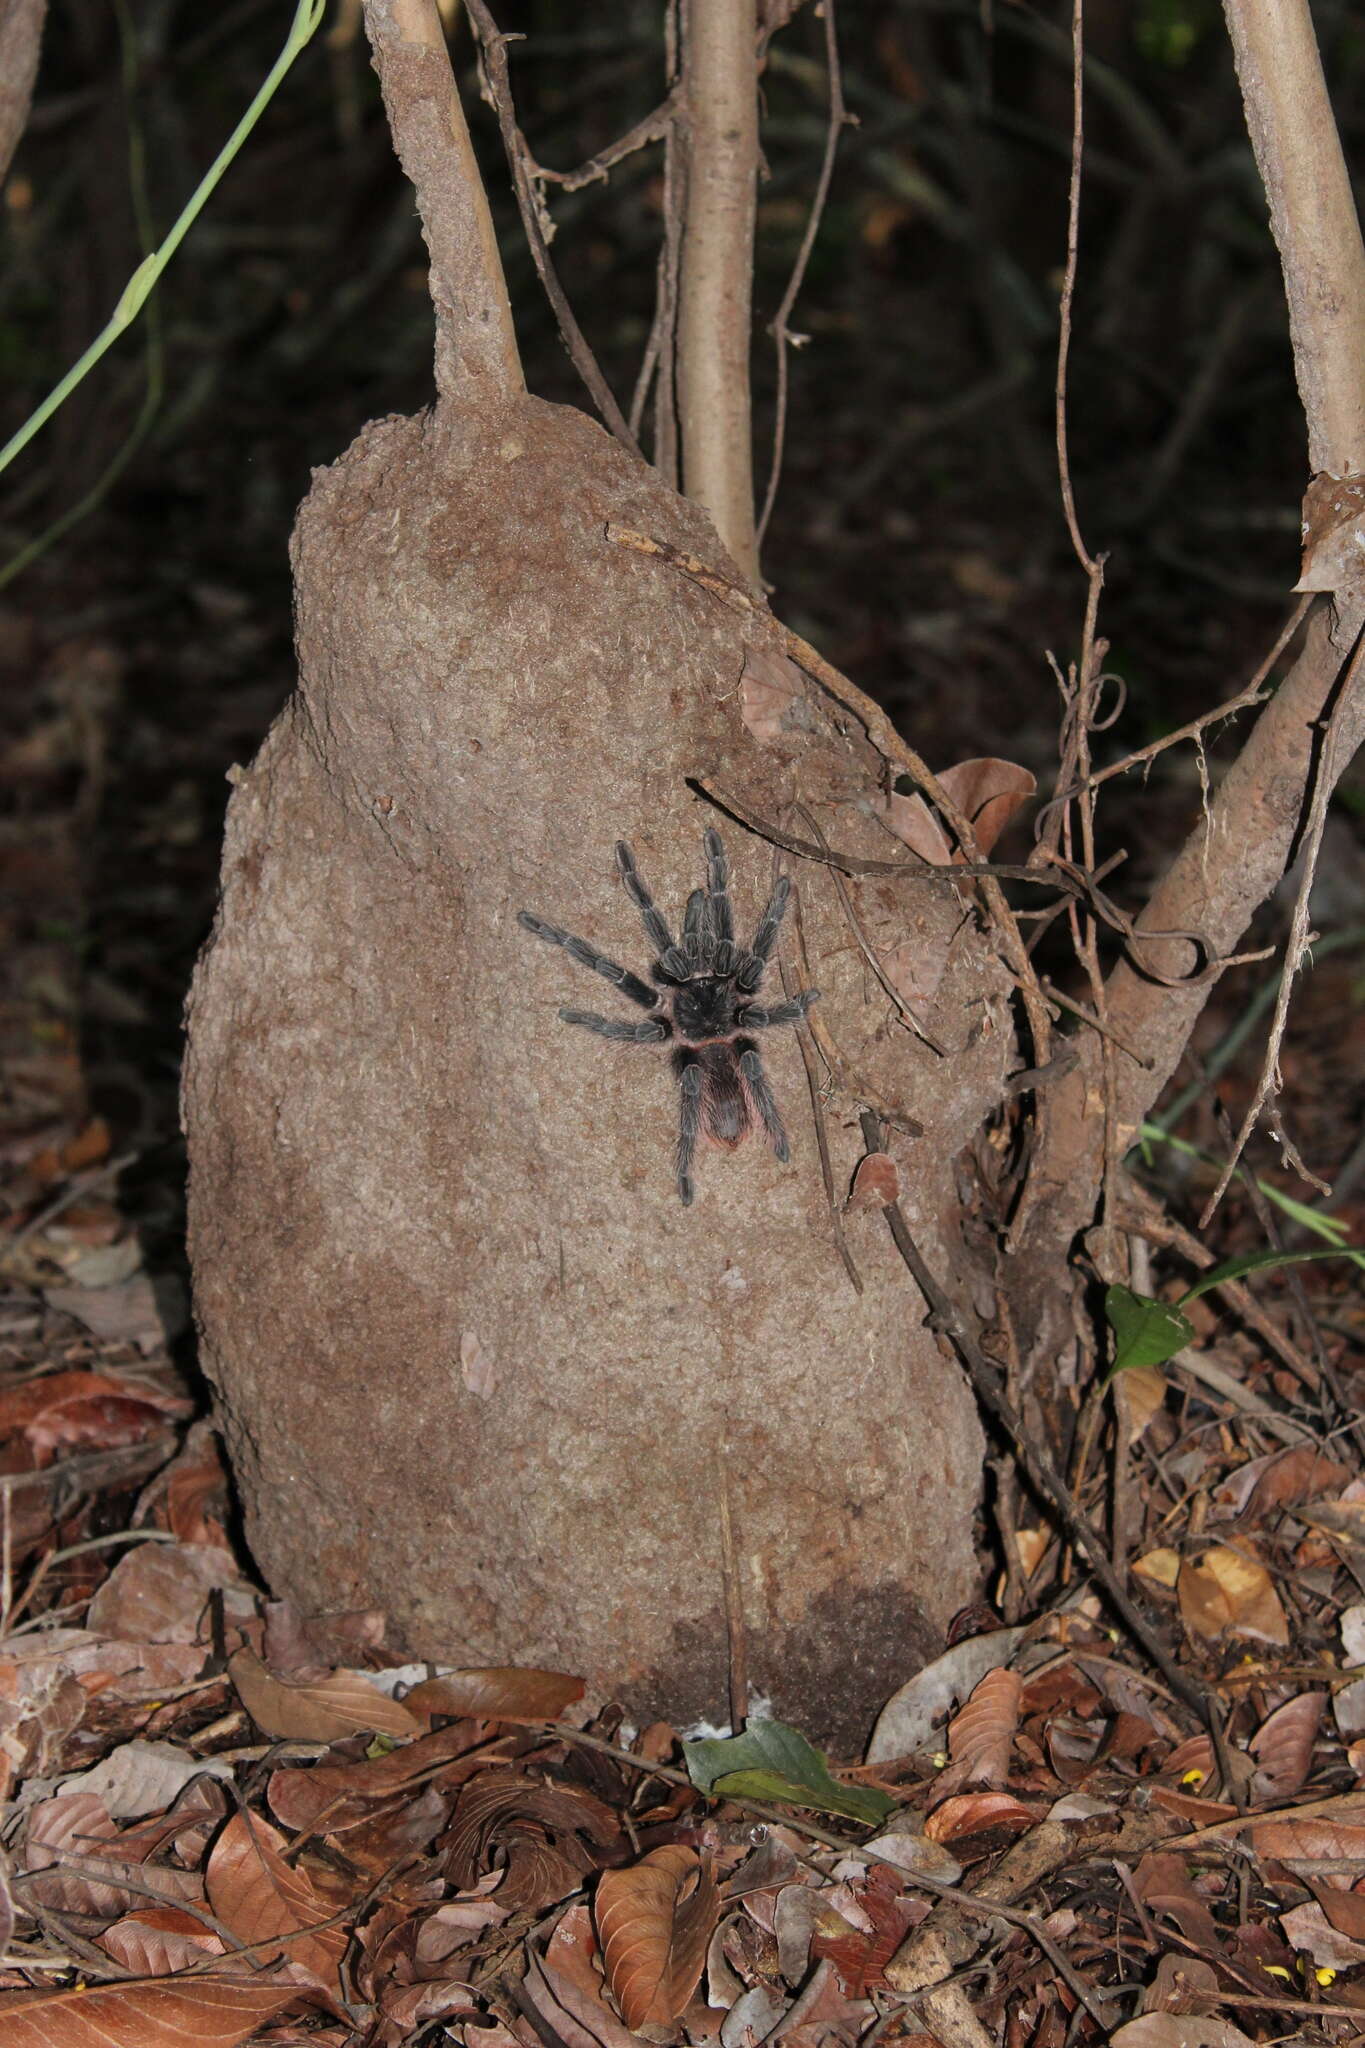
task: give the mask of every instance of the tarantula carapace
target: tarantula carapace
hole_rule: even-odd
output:
[[[636,1022],[612,1019],[574,1008],[560,1008],[559,1018],[609,1039],[642,1044],[669,1044],[682,1098],[676,1161],[678,1190],[685,1205],[693,1200],[693,1158],[699,1136],[731,1151],[761,1127],[780,1161],[790,1157],[785,1130],[750,1031],[800,1022],[819,995],[814,989],[772,1005],[756,1000],[791,893],[787,877],[778,878],[748,949],[736,944],[726,856],[718,832],[708,828],[703,839],[707,863],[707,887],[689,895],[678,942],[652,899],[628,845],[619,841],[614,852],[621,881],[640,914],[656,956],[650,971],[654,985],[600,953],[594,946],[525,911],[518,912],[519,924],[613,984],[649,1015]]]

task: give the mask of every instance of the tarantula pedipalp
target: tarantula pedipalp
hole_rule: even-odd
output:
[[[650,970],[654,985],[602,954],[594,946],[523,910],[517,921],[539,939],[563,948],[572,958],[608,980],[649,1015],[635,1023],[564,1006],[559,1018],[618,1042],[673,1045],[672,1064],[680,1087],[681,1111],[676,1166],[679,1193],[685,1205],[694,1199],[693,1162],[699,1137],[731,1151],[761,1128],[781,1162],[789,1158],[787,1137],[751,1031],[800,1022],[819,996],[814,989],[772,1005],[756,1000],[790,897],[790,881],[778,878],[748,949],[736,944],[726,856],[719,834],[712,828],[703,833],[708,883],[688,897],[680,938],[676,941],[639,873],[629,845],[618,841],[615,851],[620,880],[638,911],[656,955]]]

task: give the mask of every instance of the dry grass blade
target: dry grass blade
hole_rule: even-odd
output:
[[[628,2026],[636,2031],[647,2025],[669,2025],[683,2012],[696,1986],[719,1915],[719,1895],[709,1870],[692,1849],[675,1844],[658,1848],[630,1869],[603,1874],[597,1889],[594,1912],[608,1984]]]

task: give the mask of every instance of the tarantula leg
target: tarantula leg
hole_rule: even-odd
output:
[[[791,893],[791,884],[788,877],[780,876],[776,883],[755,933],[750,951],[741,957],[735,977],[737,988],[748,994],[759,986],[772,953]]]
[[[733,912],[729,894],[728,865],[720,835],[709,827],[704,834],[704,846],[708,862],[707,907],[712,933],[718,942],[727,942],[733,940]],[[723,973],[729,970],[722,967],[717,970]]]
[[[684,1061],[678,1066],[681,1103],[680,1126],[676,1156],[676,1171],[679,1194],[684,1205],[689,1205],[693,1199],[692,1167],[696,1144],[701,1128],[702,1110],[703,1068],[694,1061]]]
[[[762,1028],[801,1022],[819,997],[819,990],[806,990],[796,997],[773,1005],[746,1004],[737,1012],[736,1021],[743,1029]]]
[[[587,941],[569,934],[523,910],[517,913],[519,924],[543,941],[563,948],[575,960],[608,980],[631,1000],[643,1008],[654,1010],[659,1000],[658,992],[642,979],[597,951]]]
[[[677,950],[670,930],[638,870],[630,847],[625,841],[618,841],[615,848],[615,855],[620,878],[629,896],[639,911],[648,937],[657,954],[663,955]]]
[[[739,1040],[741,1047],[739,1066],[744,1082],[778,1160],[785,1163],[789,1158],[789,1146],[785,1130],[756,1048]]]
[[[639,1043],[662,1042],[672,1035],[667,1021],[661,1017],[635,1022],[605,1018],[597,1014],[561,1006],[557,1015],[564,1022],[582,1027],[610,1040]]]
[[[689,972],[695,972],[699,968],[707,941],[706,918],[706,898],[703,890],[693,890],[689,896],[685,910],[682,931],[682,950],[689,964]]]

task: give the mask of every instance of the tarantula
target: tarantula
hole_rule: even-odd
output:
[[[711,828],[703,834],[708,884],[688,897],[679,943],[653,901],[625,841],[615,845],[617,870],[657,954],[650,971],[656,987],[599,952],[594,946],[523,910],[517,914],[521,926],[609,981],[649,1015],[637,1022],[612,1019],[574,1008],[560,1008],[559,1018],[611,1040],[644,1044],[673,1044],[672,1065],[680,1086],[681,1114],[676,1159],[677,1188],[684,1205],[693,1201],[693,1159],[699,1136],[731,1151],[762,1127],[779,1161],[789,1159],[788,1139],[750,1031],[802,1021],[819,995],[814,989],[772,1005],[752,1000],[762,982],[790,896],[790,881],[778,878],[748,950],[735,943],[727,861],[719,834]]]

